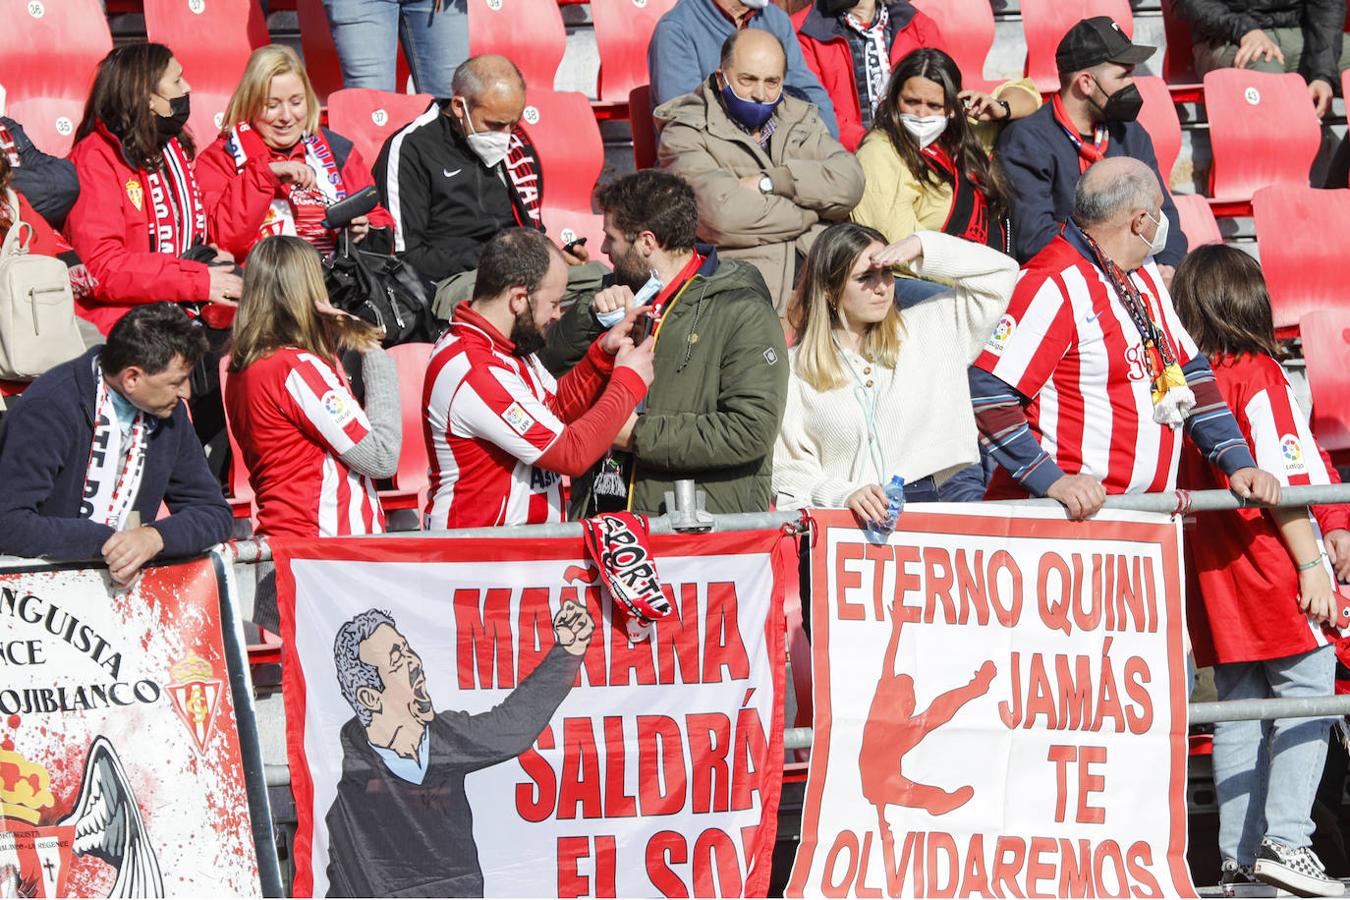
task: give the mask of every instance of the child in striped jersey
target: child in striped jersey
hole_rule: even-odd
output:
[[[1332,567],[1350,571],[1350,507],[1245,509],[1197,514],[1187,525],[1189,627],[1198,665],[1213,665],[1219,700],[1331,695],[1335,658],[1323,625],[1335,619],[1336,594]],[[1319,449],[1279,362],[1268,293],[1258,264],[1238,249],[1217,245],[1195,249],[1178,269],[1172,288],[1176,309],[1186,328],[1210,362],[1219,387],[1260,467],[1289,485],[1328,484],[1340,479]],[[1261,880],[1304,896],[1342,896],[1342,884],[1328,876],[1310,846],[1313,829],[1311,810],[1324,763],[1332,719],[1318,718],[1228,722],[1216,725],[1213,748],[1214,780],[1220,806],[1219,839],[1225,885]],[[1192,489],[1226,487],[1226,480],[1188,446],[1182,464],[1180,486]]]

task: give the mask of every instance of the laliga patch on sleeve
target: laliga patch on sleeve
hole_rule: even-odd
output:
[[[337,425],[343,426],[356,417],[356,407],[352,399],[343,392],[335,390],[330,390],[321,397],[321,403],[327,413]]]
[[[986,349],[994,353],[1001,354],[1005,349],[1016,327],[1016,320],[1010,315],[1005,315],[1001,317],[986,344]]]
[[[502,414],[503,420],[520,435],[524,436],[535,423],[535,419],[528,414],[517,402],[513,402]]]

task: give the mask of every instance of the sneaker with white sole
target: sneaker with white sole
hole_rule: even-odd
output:
[[[1221,867],[1221,875],[1219,884],[1224,896],[1229,897],[1237,896],[1239,892],[1234,889],[1241,886],[1261,884],[1254,876],[1252,866],[1242,865],[1236,859],[1224,858]]]
[[[1344,885],[1338,880],[1328,876],[1323,865],[1310,847],[1292,847],[1265,838],[1260,846],[1253,870],[1255,877],[1261,881],[1289,891],[1299,897],[1339,897],[1344,895]]]

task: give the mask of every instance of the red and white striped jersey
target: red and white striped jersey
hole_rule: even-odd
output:
[[[1101,481],[1108,493],[1168,490],[1174,487],[1183,432],[1154,422],[1150,372],[1141,334],[1104,275],[1068,241],[1059,237],[1024,268],[1009,306],[974,365],[1007,383],[1030,401],[1025,410],[1030,428],[1042,447],[1066,474],[1087,474]],[[1151,316],[1164,330],[1178,364],[1184,365],[1199,351],[1179,320],[1153,260],[1130,276],[1149,306]],[[1002,470],[994,477],[1012,489],[1013,482]]]
[[[496,330],[466,304],[458,306],[450,326],[435,347],[426,377],[423,397],[431,467],[426,527],[436,529],[557,522],[563,519],[562,476],[533,465],[563,432],[564,424],[552,410],[557,388],[556,382],[534,355],[521,359],[502,346]]]
[[[1198,664],[1273,659],[1303,653],[1328,643],[1322,628],[1297,609],[1298,575],[1273,519],[1261,508],[1197,514],[1187,521],[1187,531],[1204,539],[1186,541],[1192,588],[1188,593],[1189,620]],[[1337,481],[1326,462],[1279,363],[1266,355],[1218,358],[1213,366],[1217,383],[1261,469],[1273,474],[1284,485],[1328,484]],[[1227,478],[1215,471],[1193,447],[1187,448],[1183,460],[1180,485],[1191,490],[1227,489]],[[1328,529],[1345,527],[1348,517],[1346,507],[1317,507],[1317,519]]]
[[[285,347],[227,377],[225,400],[232,429],[242,452],[257,497],[260,534],[314,537],[374,534],[385,531],[384,515],[372,480],[349,469],[339,458],[370,433],[370,423],[339,370],[311,352]]]

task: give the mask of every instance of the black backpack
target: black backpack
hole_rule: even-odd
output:
[[[333,255],[324,262],[325,280],[332,305],[384,329],[383,347],[412,342],[433,342],[438,335],[427,290],[420,276],[404,261],[394,256],[362,250],[352,246],[344,231]]]

